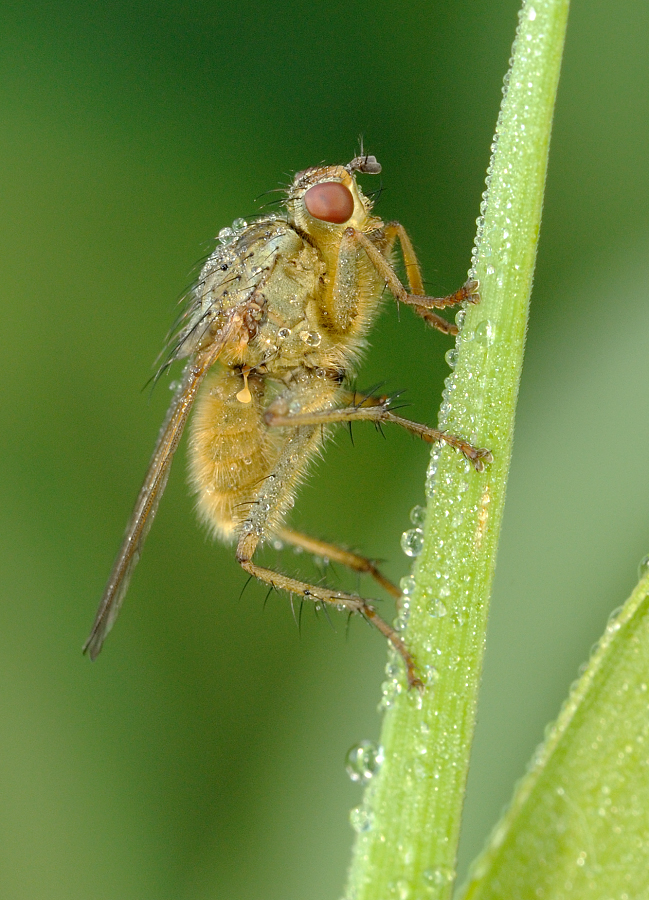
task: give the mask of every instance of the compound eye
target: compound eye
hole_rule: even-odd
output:
[[[351,218],[354,210],[354,200],[349,188],[338,182],[324,182],[309,188],[304,195],[304,204],[309,214],[314,218],[334,224],[343,224]]]

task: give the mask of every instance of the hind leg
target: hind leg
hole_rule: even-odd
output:
[[[325,557],[361,574],[368,574],[394,598],[398,601],[401,597],[401,591],[382,574],[374,562],[370,559],[339,547],[285,527],[275,529],[275,535],[281,540],[293,546],[302,548],[307,552],[316,556]]]
[[[423,688],[423,684],[417,673],[415,661],[399,634],[379,616],[373,605],[366,600],[356,595],[338,591],[300,581],[268,568],[260,566],[253,562],[252,558],[260,540],[260,536],[254,533],[244,532],[239,541],[236,552],[237,560],[245,571],[274,588],[323,604],[331,604],[340,609],[346,609],[361,615],[382,633],[401,656],[405,665],[409,687]]]

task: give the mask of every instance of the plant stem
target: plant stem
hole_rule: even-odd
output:
[[[428,501],[422,551],[415,564],[415,588],[409,596],[407,641],[418,662],[426,686],[423,693],[406,689],[402,673],[392,658],[381,704],[386,710],[381,738],[385,758],[352,820],[358,832],[347,889],[347,900],[413,900],[449,897],[453,887],[458,838],[482,664],[488,608],[511,453],[514,418],[541,215],[549,142],[569,0],[534,0],[523,5],[506,92],[498,121],[488,180],[488,197],[483,205],[470,276],[479,278],[482,303],[467,310],[460,336],[455,371],[447,381],[439,426],[468,437],[475,445],[492,449],[494,459],[481,474],[473,471],[466,460],[448,447],[435,448],[426,485]]]

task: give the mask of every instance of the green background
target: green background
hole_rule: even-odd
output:
[[[166,386],[141,392],[192,270],[221,227],[261,210],[255,198],[309,164],[349,161],[360,136],[384,166],[378,214],[401,220],[413,236],[431,292],[452,291],[464,280],[518,6],[509,0],[396,3],[135,3],[6,3],[1,41],[2,347],[0,518],[0,893],[4,900],[202,900],[207,898],[336,900],[342,889],[352,835],[347,813],[361,795],[344,773],[344,754],[357,740],[378,736],[377,703],[386,647],[363,623],[334,618],[335,631],[306,608],[300,637],[285,598],[248,585],[228,550],[211,544],[194,521],[181,452],[122,615],[100,659],[92,665],[80,652],[169,398]],[[648,8],[642,0],[574,4],[556,118],[526,363],[461,854],[462,870],[478,849],[613,608],[626,599],[649,543],[647,384],[649,373],[649,109]],[[427,448],[390,430],[384,441],[369,427],[356,429],[354,447],[342,430],[296,504],[294,524],[386,560],[385,571],[396,580],[409,570],[398,544],[412,505],[422,502]],[[391,305],[379,321],[359,384],[404,389],[412,418],[435,421],[449,341]]]

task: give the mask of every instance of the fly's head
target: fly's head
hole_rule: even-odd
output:
[[[373,156],[362,156],[354,159],[346,166],[329,166],[313,167],[297,173],[288,193],[287,208],[290,223],[313,238],[316,245],[338,243],[345,229],[350,227],[367,233],[383,226],[381,220],[371,215],[372,203],[363,193],[356,180],[356,173],[379,174],[382,168]]]

